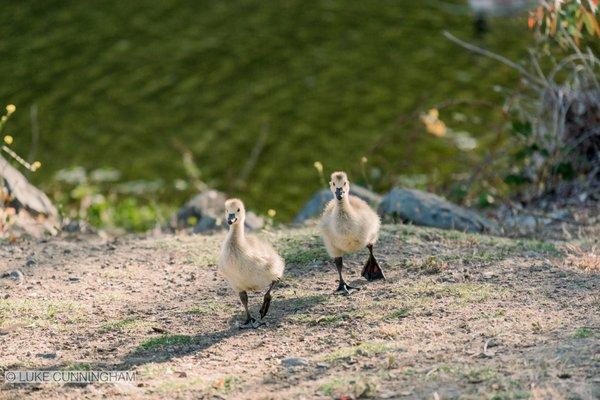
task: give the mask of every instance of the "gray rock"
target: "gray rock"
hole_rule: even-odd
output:
[[[15,270],[10,272],[6,272],[1,275],[0,274],[0,278],[5,278],[13,280],[18,282],[24,280],[24,275],[21,271],[17,270]]]
[[[194,227],[193,229],[193,233],[204,233],[220,229],[221,225],[217,223],[217,219],[211,216],[207,215],[202,217]]]
[[[182,229],[190,226],[189,221],[193,216],[197,221],[193,228],[193,233],[209,233],[228,228],[223,218],[225,211],[224,204],[227,198],[224,193],[214,190],[208,190],[195,196],[186,203],[177,213],[171,221],[171,227],[174,229]],[[264,219],[251,211],[246,211],[246,217],[245,226],[250,230],[258,230],[264,227]]]
[[[176,214],[171,224],[173,228],[184,228],[189,226],[189,221],[193,216],[198,222],[199,225],[203,217],[210,217],[216,221],[222,216],[225,210],[224,205],[227,196],[223,193],[215,190],[208,190],[198,194],[188,201]],[[210,226],[210,221],[205,221],[203,226]]]
[[[245,227],[251,230],[258,230],[263,228],[265,223],[264,218],[258,215],[251,211],[247,211],[246,214]]]
[[[90,224],[85,221],[79,220],[71,220],[63,224],[62,229],[63,232],[72,233],[94,233],[94,228]]]
[[[39,353],[35,355],[37,356],[35,357],[46,359],[54,359],[58,358],[58,353]]]
[[[297,214],[294,220],[294,223],[302,223],[310,219],[318,218],[321,214],[324,208],[329,201],[333,199],[333,193],[328,189],[322,189],[317,192],[314,195],[305,205],[301,211]],[[377,208],[381,200],[381,196],[380,195],[360,186],[355,185],[351,185],[350,194],[358,197],[365,201],[374,208]]]
[[[512,234],[527,235],[534,233],[540,228],[553,222],[553,220],[549,218],[542,217],[538,217],[531,215],[512,215],[504,218],[502,222],[505,231]]]
[[[414,189],[395,188],[382,198],[378,211],[384,221],[398,221],[409,222],[417,225],[471,232],[482,232],[497,233],[498,229],[495,224],[472,211],[458,206],[434,194]]]
[[[30,184],[26,177],[0,155],[0,183],[6,187],[11,196],[20,206],[24,207],[35,215],[40,214],[45,215],[54,220],[58,219],[58,211],[46,195],[34,186]]]
[[[281,364],[285,367],[289,367],[287,368],[294,367],[304,366],[308,365],[308,361],[302,358],[286,358],[281,361]]]

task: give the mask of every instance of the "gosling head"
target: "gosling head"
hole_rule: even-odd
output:
[[[245,208],[243,202],[239,199],[228,199],[225,203],[225,212],[228,225],[232,226],[236,224],[243,223],[245,216]]]
[[[332,192],[338,201],[340,201],[347,197],[349,193],[349,182],[347,176],[345,172],[338,171],[331,174],[330,188]]]

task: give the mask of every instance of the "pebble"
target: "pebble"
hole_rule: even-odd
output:
[[[308,361],[302,358],[286,358],[281,361],[281,364],[286,367],[308,366]]]

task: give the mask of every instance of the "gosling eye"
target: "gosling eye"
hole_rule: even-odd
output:
[[[240,212],[240,208],[239,209],[238,207],[237,212]]]

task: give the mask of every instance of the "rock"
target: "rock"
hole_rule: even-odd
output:
[[[553,222],[551,218],[532,216],[534,215],[516,215],[510,216],[504,218],[503,222],[503,226],[506,231],[510,233],[515,233],[521,235],[528,235],[536,232],[540,228]]]
[[[473,211],[458,206],[434,194],[414,189],[395,188],[383,197],[379,205],[378,212],[384,221],[398,221],[409,222],[417,225],[471,232],[484,232],[495,233],[499,231],[496,225]]]
[[[68,233],[92,233],[96,230],[88,223],[84,221],[80,220],[69,220],[68,222],[64,223],[62,227],[62,231]]]
[[[10,164],[0,155],[0,178],[4,179],[4,184],[7,188],[10,195],[18,204],[19,207],[24,207],[35,215],[40,214],[44,215],[55,220],[58,216],[57,210],[47,196],[37,188],[30,184],[24,175]]]
[[[197,221],[193,227],[193,233],[208,233],[228,228],[227,227],[223,217],[225,212],[224,204],[227,198],[224,193],[214,190],[208,190],[195,196],[184,205],[177,213],[171,221],[171,227],[174,229],[182,229],[190,226],[189,220],[193,218]],[[246,211],[246,216],[245,227],[251,230],[260,230],[264,225],[264,219],[251,211]]]
[[[522,235],[526,235],[535,232],[538,223],[537,219],[533,216],[529,215],[517,215],[508,217],[503,220],[503,225],[505,229],[510,232],[514,232]]]
[[[204,215],[193,228],[193,233],[205,233],[210,231],[220,229],[222,224],[217,223],[217,219],[208,215]]]
[[[294,223],[300,224],[310,219],[318,218],[321,214],[324,208],[329,201],[333,199],[333,195],[329,189],[321,189],[313,195],[313,197],[308,201],[300,212],[295,216]],[[360,198],[376,209],[381,201],[381,197],[380,195],[360,186],[355,185],[351,185],[350,194]]]
[[[246,214],[245,227],[251,230],[258,230],[263,228],[265,223],[263,218],[251,211],[247,211]]]
[[[13,280],[19,282],[24,280],[24,275],[22,272],[18,270],[14,270],[14,271],[3,273],[0,277],[1,278],[5,278]]]
[[[56,353],[40,353],[36,354],[36,357],[46,359],[54,359],[58,358],[58,354]]]
[[[226,196],[224,193],[211,189],[198,194],[188,201],[176,214],[171,224],[173,228],[184,228],[190,225],[189,222],[191,218],[195,218],[198,224],[200,223],[203,217],[211,217],[215,220],[222,218],[224,211],[224,204],[226,200]],[[209,225],[208,221],[203,224]]]
[[[286,358],[281,361],[281,364],[285,367],[289,367],[287,368],[293,367],[306,366],[308,365],[308,361],[304,359],[300,358]]]

